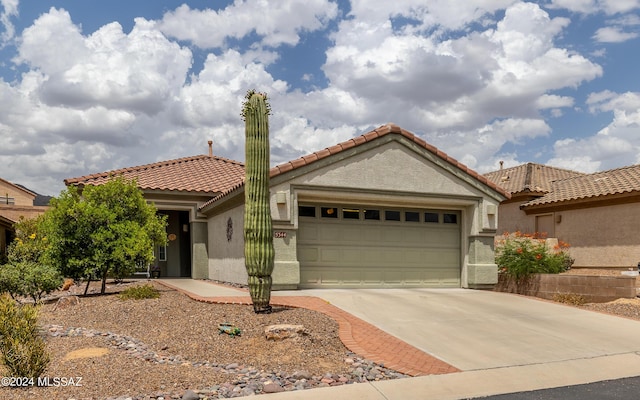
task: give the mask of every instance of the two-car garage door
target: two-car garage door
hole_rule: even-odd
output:
[[[458,211],[392,208],[363,206],[317,205],[299,205],[298,258],[300,265],[300,287],[460,287],[460,236],[460,215]]]

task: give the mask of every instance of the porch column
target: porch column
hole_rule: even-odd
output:
[[[190,223],[191,235],[192,261],[191,279],[208,279],[208,263],[209,259],[207,246],[208,240],[208,235],[207,222],[198,222],[194,221]]]

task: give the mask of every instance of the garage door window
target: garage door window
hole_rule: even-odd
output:
[[[425,223],[439,223],[439,214],[435,212],[426,212],[424,213]]]
[[[444,213],[443,216],[443,222],[446,224],[456,224],[458,223],[457,218],[457,214]]]
[[[370,208],[347,206],[341,207],[301,205],[298,208],[298,216],[302,218],[315,218],[330,219],[338,221],[344,220],[361,221],[383,221],[392,222],[436,224],[458,225],[460,222],[460,214],[454,211],[425,210],[419,210],[387,209],[385,210]]]
[[[338,218],[337,208],[333,207],[322,207],[321,210],[321,214],[322,218]]]
[[[400,211],[390,210],[386,210],[385,213],[385,220],[388,221],[400,221],[400,217],[401,215]]]
[[[359,209],[348,208],[344,208],[342,209],[343,219],[359,219],[360,211]]]
[[[372,209],[365,209],[364,212],[364,219],[367,220],[380,220],[380,210]]]
[[[405,213],[405,221],[408,222],[420,222],[420,212],[408,211],[406,212]]]
[[[315,218],[316,216],[316,207],[310,206],[300,206],[299,209],[298,215],[301,217],[311,217]]]

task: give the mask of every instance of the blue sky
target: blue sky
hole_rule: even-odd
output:
[[[100,2],[40,0],[0,0],[0,166],[0,178],[24,185],[41,194],[58,195],[65,178],[199,154],[207,153],[207,140],[214,140],[214,154],[243,161],[245,128],[239,115],[244,94],[252,88],[269,93],[273,110],[271,121],[272,165],[333,145],[388,122],[397,123],[481,173],[497,169],[501,159],[507,167],[532,161],[590,173],[640,163],[640,0],[547,0],[535,2],[508,0],[401,0],[301,0],[173,1],[169,0]]]

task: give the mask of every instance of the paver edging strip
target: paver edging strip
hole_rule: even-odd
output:
[[[371,324],[339,308],[320,298],[313,296],[289,296],[271,298],[271,304],[277,306],[300,308],[304,308],[323,313],[336,321],[339,327],[339,337],[343,344],[352,352],[372,361],[407,375],[414,376],[454,373],[460,370],[430,355],[383,331]],[[157,281],[161,284],[186,295],[194,300],[208,303],[221,304],[252,305],[249,295],[229,296],[218,296],[208,297],[200,296],[166,282]],[[381,348],[389,348],[390,342],[402,350],[382,355],[380,351],[366,349],[366,342],[372,342],[386,345]],[[409,361],[407,356],[411,356]]]

